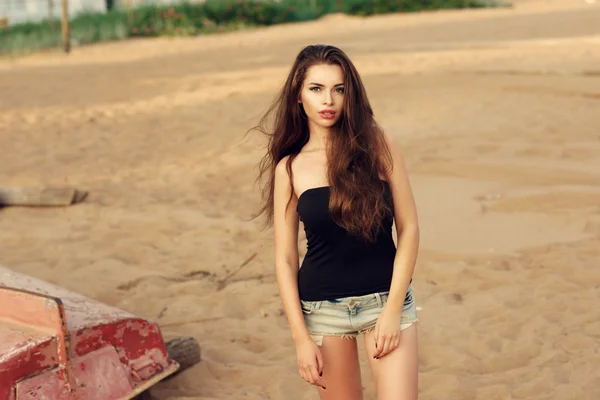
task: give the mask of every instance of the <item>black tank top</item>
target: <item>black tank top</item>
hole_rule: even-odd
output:
[[[383,221],[382,228],[374,242],[369,242],[348,232],[334,221],[329,211],[330,187],[318,187],[307,190],[300,195],[297,205],[297,211],[304,226],[307,239],[307,252],[300,268],[298,278],[299,295],[301,300],[310,301],[331,300],[344,297],[357,296],[390,290],[396,248],[392,235],[393,215],[387,215]],[[393,210],[393,200],[389,184],[385,181],[385,201]]]

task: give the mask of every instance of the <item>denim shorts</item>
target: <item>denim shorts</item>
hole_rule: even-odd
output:
[[[322,346],[323,336],[335,336],[347,338],[353,338],[374,328],[389,296],[389,292],[382,292],[365,295],[341,298],[335,300],[309,301],[300,300],[306,326],[311,337],[318,346]],[[400,329],[404,330],[418,321],[416,306],[413,295],[412,285],[410,283],[405,299],[401,317]]]

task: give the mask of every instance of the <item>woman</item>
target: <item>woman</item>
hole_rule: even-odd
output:
[[[321,399],[362,400],[362,389],[356,337],[364,333],[365,347],[380,400],[417,399],[418,366],[416,312],[411,283],[418,250],[419,234],[416,209],[408,177],[401,156],[393,142],[376,123],[362,82],[356,69],[344,52],[334,46],[312,45],[304,48],[297,57],[280,95],[257,128],[269,135],[268,152],[261,162],[260,180],[265,180],[261,213],[267,213],[267,223],[274,223],[276,274],[282,300],[296,347],[299,372],[304,380],[317,386]],[[300,219],[303,223],[307,240],[307,252],[299,270],[298,235]],[[396,222],[397,248],[393,239],[392,228]],[[270,116],[274,119],[272,129],[265,128]]]

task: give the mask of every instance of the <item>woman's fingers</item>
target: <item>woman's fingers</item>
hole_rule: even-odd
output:
[[[393,340],[394,339],[390,338],[386,340],[386,343],[383,351],[379,358],[381,358],[387,355],[392,350],[392,346]]]
[[[322,355],[319,347],[311,341],[310,343],[304,343],[297,348],[297,364],[300,376],[307,382],[325,389],[325,382],[322,376],[324,365]]]
[[[325,382],[318,371],[316,365],[311,366],[305,366],[299,367],[299,372],[301,377],[307,382],[316,386],[319,386],[326,389]]]
[[[317,369],[317,365],[313,365],[310,371],[311,376],[313,384],[321,387],[325,389],[326,389],[325,383],[323,379]]]
[[[299,366],[299,373],[302,379],[310,383],[308,378],[306,374],[304,369],[303,368]]]
[[[317,369],[319,373],[319,376],[322,376],[323,372],[324,365],[322,355],[320,351],[321,350],[319,350],[316,357],[317,359]]]
[[[386,339],[385,337],[380,337],[376,338],[376,349],[374,354],[374,358],[379,358],[383,352],[385,347]]]
[[[382,337],[377,340],[377,348],[374,355],[374,358],[378,359],[385,356],[395,349],[399,345],[399,341],[396,337],[392,336],[393,337]]]

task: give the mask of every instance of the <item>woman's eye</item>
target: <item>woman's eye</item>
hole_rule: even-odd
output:
[[[321,88],[319,87],[313,87],[309,88],[310,91],[314,91],[316,92],[321,91]],[[337,88],[336,87],[335,92],[342,94],[344,93],[344,88]]]

